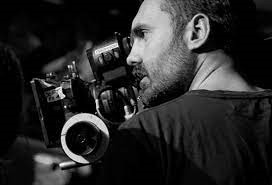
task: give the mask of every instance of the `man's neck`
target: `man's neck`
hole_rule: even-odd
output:
[[[217,50],[212,52],[198,55],[198,61],[195,73],[195,76],[192,82],[189,90],[205,89],[206,90],[216,90],[239,91],[260,91],[261,89],[251,85],[236,71],[234,67],[232,58],[227,55],[221,50]]]

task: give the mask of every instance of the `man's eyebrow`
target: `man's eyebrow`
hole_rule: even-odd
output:
[[[131,35],[129,36],[134,37],[136,37],[141,30],[144,29],[148,28],[148,25],[144,24],[136,24],[131,30]]]

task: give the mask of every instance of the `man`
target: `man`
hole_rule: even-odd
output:
[[[16,136],[22,117],[21,113],[22,109],[23,93],[23,78],[22,71],[20,66],[19,61],[12,49],[0,43],[0,84],[1,88],[0,95],[0,116],[1,120],[0,127],[0,145],[1,143],[0,152],[0,183],[1,185],[6,183],[5,164],[5,155],[8,151],[9,148],[15,140]]]
[[[254,7],[250,0],[155,0],[144,0],[132,24],[132,34],[133,46],[130,54],[127,59],[128,64],[134,66],[134,74],[140,89],[140,97],[144,105],[149,108],[140,113],[127,122],[121,125],[105,158],[101,181],[105,184],[167,184],[196,185],[200,184],[237,185],[247,185],[251,184],[266,185],[270,184],[271,156],[270,136],[272,101],[272,91],[259,88],[248,81],[237,66],[244,63],[242,50],[246,47],[251,24]],[[243,43],[244,48],[240,48]]]

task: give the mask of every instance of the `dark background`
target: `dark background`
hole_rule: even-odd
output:
[[[46,71],[49,64],[49,70],[61,70],[58,68],[65,67],[63,63],[59,65],[61,56],[65,58],[67,64],[76,58],[80,58],[82,53],[85,54],[83,50],[86,42],[90,42],[95,45],[113,35],[116,31],[124,35],[129,35],[130,31],[130,26],[139,6],[139,0],[101,0],[97,1],[91,0],[65,0],[61,1],[25,0],[1,0],[0,5],[0,41],[12,46],[20,60],[23,68],[25,80],[26,94],[24,110],[25,112],[24,123],[20,131],[24,135],[25,135],[43,140],[34,102],[29,82],[33,77],[38,77]]]
[[[46,156],[53,161],[59,161],[66,157],[61,150],[55,150],[47,149],[44,144],[39,120],[29,82],[33,78],[45,73],[46,69],[51,69],[48,65],[53,63],[53,69],[61,68],[63,64],[58,67],[59,59],[64,57],[68,62],[84,52],[84,48],[87,42],[95,45],[111,36],[117,31],[125,35],[129,35],[131,23],[139,7],[139,0],[0,0],[0,41],[13,47],[22,64],[25,78],[25,89],[24,118],[18,134],[18,138],[16,142],[9,152],[8,157],[12,161],[7,165],[9,180],[9,184],[27,184],[44,185],[49,184],[53,185],[70,184],[91,184],[95,173],[88,168],[86,169],[89,175],[85,176],[83,172],[79,172],[74,170],[63,172],[52,168],[51,164],[46,163]],[[249,60],[245,66],[251,73],[256,74],[261,85],[267,88],[272,88],[272,68],[270,64],[272,60],[272,0],[255,0],[257,8],[258,31],[260,35],[261,45],[256,47],[256,58]],[[34,159],[38,154],[42,154],[38,161]]]
[[[0,5],[0,41],[13,46],[23,65],[27,81],[39,74],[43,66],[56,59],[80,48],[86,41],[90,41],[94,44],[107,38],[112,35],[116,31],[120,32],[124,35],[128,35],[130,30],[131,21],[137,12],[140,0],[1,0]],[[259,30],[262,38],[266,38],[272,35],[272,1],[268,0],[255,0],[257,7],[257,14]]]
[[[139,2],[135,0],[126,1],[122,0],[101,0],[97,1],[91,0],[66,0],[60,1],[26,0],[22,1],[18,0],[1,0],[0,7],[0,41],[7,43],[13,46],[23,63],[26,73],[28,79],[34,76],[28,72],[36,72],[40,70],[41,66],[79,47],[82,42],[89,40],[95,43],[105,39],[110,36],[116,31],[120,32],[124,34],[129,34],[130,27],[130,23],[136,13]]]

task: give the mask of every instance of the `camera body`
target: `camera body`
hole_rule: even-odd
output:
[[[46,74],[46,78],[35,78],[31,80],[31,85],[40,121],[45,144],[48,148],[57,147],[62,147],[65,153],[75,162],[85,164],[92,163],[98,160],[102,157],[108,146],[110,138],[110,133],[124,121],[131,118],[137,111],[136,91],[131,84],[131,69],[126,63],[126,58],[131,49],[129,37],[122,37],[118,32],[113,37],[94,47],[86,51],[94,78],[87,82],[80,79],[75,62],[67,66],[67,72],[60,78],[53,73]]]

